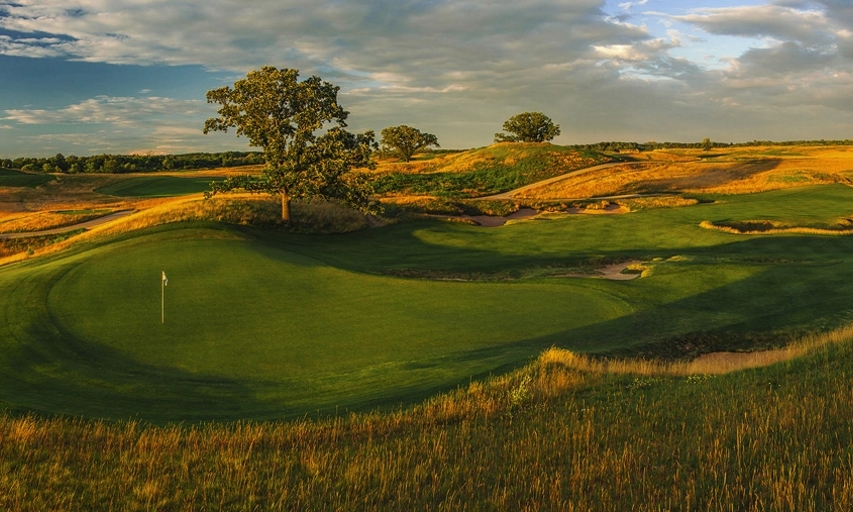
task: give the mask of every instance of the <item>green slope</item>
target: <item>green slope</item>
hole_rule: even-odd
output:
[[[515,367],[552,345],[588,352],[683,356],[709,350],[754,348],[781,344],[803,332],[829,329],[853,319],[853,237],[804,235],[742,236],[701,229],[700,221],[773,219],[799,225],[829,225],[852,212],[853,188],[824,186],[737,197],[721,197],[713,204],[676,209],[642,211],[622,216],[579,216],[522,222],[495,229],[440,222],[407,223],[338,236],[291,235],[212,224],[173,225],[131,234],[67,254],[0,269],[0,293],[5,298],[0,333],[0,400],[15,408],[112,418],[134,416],[157,421],[289,417],[321,410],[364,409],[412,402],[478,376]],[[553,277],[601,261],[644,259],[650,268],[647,277],[626,283]],[[167,272],[166,324],[160,325],[160,270]]]
[[[197,177],[150,176],[152,177],[145,177],[131,178],[94,190],[98,193],[121,197],[167,197],[199,193],[209,190],[211,181],[220,181],[223,178]]]

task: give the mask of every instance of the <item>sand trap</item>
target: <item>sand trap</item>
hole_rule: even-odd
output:
[[[508,216],[495,216],[481,215],[475,216],[465,215],[458,218],[471,220],[484,227],[496,227],[503,226],[507,221],[511,220],[529,218],[536,216],[539,212],[536,210],[528,208],[524,208]]]
[[[613,264],[597,269],[595,274],[561,274],[555,277],[590,278],[595,278],[621,281],[634,280],[642,275],[639,273],[621,273],[630,266],[641,263],[638,259],[631,261]]]
[[[572,214],[606,215],[619,214],[627,213],[631,210],[617,204],[608,204],[605,208],[601,209],[579,208],[568,208],[565,213]]]
[[[742,369],[761,367],[783,361],[791,358],[791,351],[784,349],[776,349],[753,352],[715,352],[702,355],[691,361],[688,365],[694,373],[725,373]]]
[[[523,208],[508,216],[500,216],[478,215],[474,216],[466,215],[451,218],[470,220],[482,227],[499,227],[504,225],[510,220],[514,220],[532,218],[544,212],[542,212],[529,208]],[[588,215],[606,215],[621,214],[629,212],[631,210],[616,204],[611,204],[602,209],[569,208],[563,212],[545,212],[554,215],[564,214],[571,215],[585,214]]]

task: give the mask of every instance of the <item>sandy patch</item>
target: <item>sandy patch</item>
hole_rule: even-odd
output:
[[[624,273],[622,272],[631,266],[643,263],[637,260],[613,264],[597,269],[595,274],[561,274],[555,277],[590,278],[595,278],[622,281],[632,280],[641,276],[641,273]]]
[[[482,227],[496,227],[503,226],[507,221],[512,220],[530,218],[534,217],[540,213],[536,210],[528,208],[523,208],[508,216],[496,216],[480,215],[476,216],[464,215],[459,218],[472,220]]]
[[[619,214],[627,213],[631,210],[620,205],[611,203],[604,208],[568,208],[565,213],[572,214],[585,214],[596,215]]]
[[[693,373],[726,373],[742,369],[762,367],[786,360],[791,358],[791,351],[783,349],[750,352],[715,352],[701,355],[688,364]]]
[[[475,222],[478,225],[484,227],[499,227],[504,225],[510,220],[515,220],[532,218],[542,213],[555,216],[560,214],[573,215],[583,214],[590,215],[608,215],[628,213],[630,210],[617,204],[610,204],[603,208],[569,208],[565,211],[557,212],[542,212],[529,208],[523,208],[512,214],[507,216],[500,216],[478,215],[475,216],[467,215],[449,218],[463,219]]]

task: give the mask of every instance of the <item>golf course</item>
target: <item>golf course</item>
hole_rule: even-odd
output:
[[[0,407],[0,461],[18,491],[0,496],[3,506],[55,508],[67,495],[62,482],[74,482],[85,504],[109,500],[141,507],[156,502],[167,508],[199,503],[190,488],[232,497],[221,507],[356,508],[366,494],[376,493],[369,510],[390,500],[416,509],[454,493],[465,503],[489,501],[499,510],[523,502],[555,507],[568,497],[580,506],[616,511],[636,502],[636,495],[696,507],[723,488],[720,503],[736,503],[759,495],[776,504],[806,498],[817,504],[837,503],[852,479],[842,476],[851,428],[839,423],[853,407],[849,385],[853,282],[853,193],[842,161],[831,174],[810,174],[808,164],[842,150],[756,151],[703,154],[705,164],[684,152],[650,153],[654,165],[602,165],[608,155],[588,159],[589,173],[566,167],[564,181],[518,170],[510,185],[483,186],[484,194],[497,190],[507,199],[480,201],[451,194],[437,174],[463,173],[458,162],[512,151],[500,147],[414,160],[410,167],[380,164],[376,176],[431,174],[441,190],[403,188],[380,196],[387,213],[371,219],[330,203],[295,203],[293,226],[277,224],[280,206],[274,199],[246,194],[203,199],[198,189],[204,177],[144,176],[121,178],[75,176],[4,189],[10,199],[42,196],[49,213],[10,212],[0,222],[16,229],[16,237],[0,241],[7,256],[0,268],[0,292],[5,299],[0,327]],[[541,196],[559,196],[597,173],[622,200],[523,199],[538,178]],[[536,215],[481,225],[458,212],[526,209]],[[69,226],[67,234],[40,234],[53,223],[133,210],[90,228]],[[825,482],[804,491],[776,488],[779,475],[765,473],[784,466],[798,472],[792,480]],[[680,177],[688,186],[677,190],[669,182],[637,191],[643,172]],[[500,496],[479,485],[481,467],[516,491]],[[573,474],[571,482],[528,488],[544,472]],[[760,488],[725,487],[720,478],[763,482]],[[701,183],[683,175],[709,169],[726,169]],[[87,476],[85,480],[54,474],[59,466]],[[192,472],[175,474],[183,465],[201,467],[202,483]],[[761,158],[791,158],[772,167],[755,161]],[[29,491],[47,478],[56,483],[37,493]],[[671,473],[672,456],[690,472]],[[828,461],[819,468],[808,462],[817,452]]]
[[[110,419],[134,417],[154,422],[289,418],[407,406],[443,391],[523,366],[551,346],[581,353],[689,357],[710,351],[776,348],[807,332],[827,331],[849,321],[853,246],[848,236],[802,234],[742,235],[707,229],[700,224],[760,219],[795,228],[832,229],[850,213],[853,188],[831,185],[794,188],[749,195],[709,197],[694,205],[605,216],[554,214],[492,228],[433,220],[413,221],[342,235],[309,235],[208,222],[172,223],[99,239],[60,253],[0,269],[2,294],[22,298],[6,305],[2,334],[0,400],[13,409]],[[639,278],[627,282],[594,278],[605,264],[637,261]],[[160,272],[167,274],[170,285],[161,291]]]

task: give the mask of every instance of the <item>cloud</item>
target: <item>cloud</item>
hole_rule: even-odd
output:
[[[672,19],[695,25],[712,34],[746,37],[765,37],[784,41],[795,40],[810,44],[827,44],[832,42],[834,27],[826,12],[817,10],[804,10],[778,5],[762,5],[737,7],[694,9],[690,14],[672,17]]]
[[[97,124],[108,123],[116,125],[133,125],[142,120],[151,121],[158,116],[196,116],[205,109],[205,103],[199,100],[180,100],[156,97],[137,98],[100,96],[58,109],[15,109],[7,110],[1,119],[27,125],[42,125],[62,123],[77,124]]]
[[[526,110],[544,111],[564,128],[560,143],[617,139],[702,139],[714,125],[733,139],[774,136],[752,132],[761,128],[795,138],[810,138],[798,106],[807,103],[827,118],[838,116],[853,102],[849,78],[853,73],[853,8],[848,0],[769,0],[763,5],[690,9],[683,15],[643,12],[643,18],[666,22],[669,32],[653,34],[647,25],[632,23],[634,15],[609,16],[603,0],[382,0],[319,2],[315,0],[255,0],[238,4],[230,0],[17,0],[0,8],[0,54],[132,65],[197,65],[233,73],[234,80],[263,65],[295,68],[341,85],[342,102],[350,112],[351,129],[379,129],[394,124],[411,124],[437,135],[445,147],[486,145],[507,117]],[[102,96],[56,109],[32,107],[7,110],[3,122],[17,126],[47,126],[55,123],[105,125],[139,134],[139,125],[150,126],[144,134],[152,148],[169,145],[169,135],[189,145],[199,121],[212,114],[205,103],[162,98]],[[720,37],[737,37],[753,47],[732,54],[725,69],[709,69],[697,54],[720,55],[713,43]],[[623,12],[648,4],[645,0],[618,3]],[[200,139],[209,145],[227,140],[223,137]],[[176,131],[170,135],[161,129],[167,126]]]

